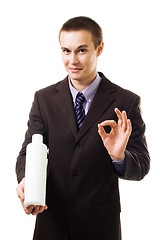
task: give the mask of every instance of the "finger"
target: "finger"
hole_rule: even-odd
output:
[[[40,206],[35,206],[32,211],[31,214],[33,215],[37,215],[40,211]]]
[[[123,111],[122,114],[122,126],[125,132],[127,129],[127,115],[125,111]]]
[[[117,108],[114,109],[114,110],[118,118],[118,120],[122,120],[122,115],[121,111]]]
[[[40,205],[39,212],[40,213],[42,213],[45,209],[45,207],[41,206]]]
[[[29,215],[30,214],[34,211],[34,205],[31,205],[26,208],[25,209],[25,213]]]
[[[122,126],[122,115],[121,111],[117,108],[114,109],[114,110],[118,118],[118,124],[121,128]]]
[[[46,206],[40,206],[40,207],[39,211],[42,212],[43,212],[43,211],[48,209],[49,208],[45,205]]]
[[[107,134],[104,129],[101,125],[102,124],[98,124],[98,132],[100,136],[102,139],[102,141],[106,141],[105,140],[107,136]]]
[[[132,125],[130,119],[127,119],[127,130],[129,137],[132,131]]]
[[[46,206],[45,204],[44,209],[47,210],[48,208],[47,204]]]
[[[113,120],[108,120],[104,121],[100,124],[102,127],[109,126],[112,128],[116,127],[117,125],[117,123]]]
[[[32,210],[32,215],[36,215],[40,213],[41,213],[48,208],[46,205],[44,206],[38,206],[34,207],[33,212]]]

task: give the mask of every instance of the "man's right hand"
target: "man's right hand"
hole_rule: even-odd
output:
[[[17,190],[17,194],[21,201],[22,206],[25,212],[25,213],[29,215],[29,214],[36,215],[43,212],[43,211],[48,209],[49,208],[45,205],[46,206],[33,206],[33,205],[26,207],[24,205],[24,200],[25,198],[24,194],[25,178],[23,178],[21,182],[18,185],[16,189]]]

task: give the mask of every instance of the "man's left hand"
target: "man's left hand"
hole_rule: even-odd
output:
[[[113,120],[107,120],[99,124],[98,125],[98,132],[101,137],[102,141],[110,156],[113,160],[120,160],[124,159],[125,155],[124,153],[132,130],[131,122],[128,118],[127,120],[127,115],[125,111],[122,111],[122,113],[119,109],[115,108],[115,112],[118,118],[118,124]],[[109,126],[111,127],[111,131],[108,135],[108,132],[107,134],[104,128],[105,126]]]

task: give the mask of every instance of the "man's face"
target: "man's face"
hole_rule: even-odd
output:
[[[81,30],[77,31],[62,31],[60,37],[60,43],[62,51],[62,58],[65,68],[69,75],[72,82],[75,81],[82,82],[80,83],[86,82],[90,83],[96,76],[97,59],[101,52],[103,48],[100,51],[98,46],[96,50],[94,44],[94,43],[92,39],[92,34],[88,31],[84,30]]]

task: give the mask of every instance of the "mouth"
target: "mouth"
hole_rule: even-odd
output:
[[[77,68],[73,67],[75,68],[69,68],[69,69],[72,73],[76,73],[82,70],[82,68]]]

